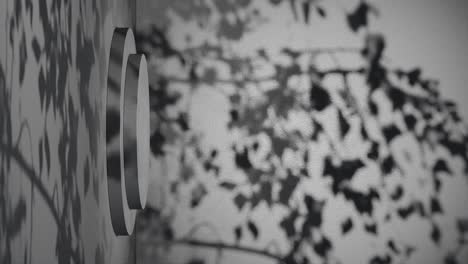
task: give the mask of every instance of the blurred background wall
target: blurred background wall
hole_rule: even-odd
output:
[[[211,1],[139,1],[137,7],[138,47],[149,56],[152,94],[152,122],[153,182],[150,188],[150,207],[140,219],[137,253],[140,263],[151,263],[156,260],[162,263],[466,263],[468,258],[465,246],[467,185],[466,178],[466,127],[461,119],[467,116],[465,83],[468,58],[465,44],[468,40],[466,12],[468,5],[463,1],[304,1],[300,0],[242,1],[215,0]]]

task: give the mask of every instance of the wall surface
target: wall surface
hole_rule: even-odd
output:
[[[128,238],[116,238],[110,224],[106,181],[104,171],[105,162],[104,103],[110,42],[114,26],[129,26],[133,16],[129,8],[119,8],[124,4],[105,0],[99,1],[82,0],[52,1],[9,0],[0,2],[0,165],[0,263],[128,263]]]
[[[467,263],[466,235],[468,190],[467,180],[466,125],[458,116],[466,117],[467,49],[468,37],[465,1],[304,1],[300,0],[250,1],[148,1],[139,1],[137,25],[140,49],[148,53],[153,74],[154,106],[152,147],[155,158],[153,164],[155,195],[150,201],[154,210],[142,224],[139,248],[140,263],[151,263],[157,257],[163,263]]]

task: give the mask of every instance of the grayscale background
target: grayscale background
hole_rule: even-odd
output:
[[[280,263],[289,264],[342,263],[468,263],[468,176],[467,130],[468,36],[468,1],[407,0],[369,1],[347,0],[101,0],[57,1],[7,0],[0,2],[0,177],[0,263],[148,263],[181,264]],[[146,54],[149,68],[151,113],[151,163],[148,208],[138,214],[135,234],[130,237],[115,237],[111,226],[107,196],[103,92],[106,88],[110,44],[113,28],[122,26],[134,29],[138,51]]]

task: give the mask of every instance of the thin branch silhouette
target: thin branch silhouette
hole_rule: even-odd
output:
[[[181,245],[193,246],[200,247],[204,247],[214,249],[224,249],[237,251],[247,253],[258,255],[272,259],[281,263],[285,263],[283,256],[276,255],[269,252],[265,250],[257,249],[249,247],[242,246],[235,244],[230,244],[219,242],[211,242],[203,241],[192,239],[183,239],[181,240],[166,241],[168,242],[166,243]]]

